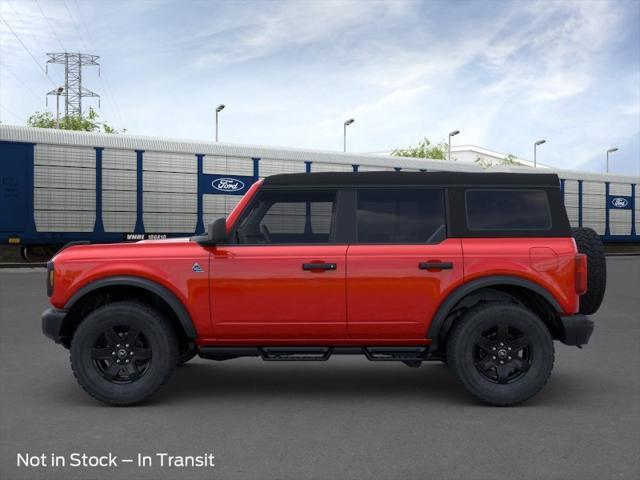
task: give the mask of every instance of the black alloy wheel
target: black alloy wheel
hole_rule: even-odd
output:
[[[114,383],[124,384],[136,381],[147,372],[152,360],[152,349],[147,338],[134,327],[120,326],[108,326],[98,338],[91,352],[94,365],[103,378]]]
[[[474,365],[483,376],[492,382],[500,384],[512,383],[522,377],[529,369],[531,365],[531,357],[528,337],[517,329],[506,324],[502,323],[479,334],[475,341],[473,355]]]
[[[178,360],[179,347],[175,332],[171,324],[161,313],[144,303],[133,301],[118,301],[106,304],[89,313],[82,321],[74,333],[71,343],[70,354],[72,370],[78,382],[86,392],[95,398],[109,405],[123,406],[137,404],[147,399],[166,382],[175,368]]]
[[[543,388],[551,373],[554,361],[554,348],[550,331],[541,318],[524,306],[511,302],[492,302],[478,305],[467,311],[456,323],[447,340],[447,363],[467,389],[484,403],[499,406],[508,406],[520,403],[530,398]]]

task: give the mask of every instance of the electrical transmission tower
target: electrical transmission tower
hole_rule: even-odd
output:
[[[65,79],[64,92],[60,94],[57,89],[52,90],[46,95],[62,95],[65,97],[65,116],[82,116],[82,99],[86,97],[97,97],[100,106],[100,96],[93,92],[82,86],[82,66],[99,66],[98,60],[100,56],[78,53],[64,53],[47,53],[49,59],[47,62],[47,72],[49,63],[56,64],[63,64],[65,67]]]

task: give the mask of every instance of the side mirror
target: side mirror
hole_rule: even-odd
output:
[[[208,225],[208,239],[210,244],[213,245],[226,242],[227,238],[226,220],[227,219],[223,217],[216,220]]]
[[[203,246],[213,246],[219,243],[223,243],[227,241],[226,222],[226,218],[220,218],[208,224],[207,234],[191,237],[191,240]]]

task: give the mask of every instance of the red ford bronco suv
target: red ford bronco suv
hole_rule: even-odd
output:
[[[175,367],[195,356],[219,361],[252,355],[270,361],[324,361],[334,354],[363,354],[371,361],[399,361],[413,368],[428,360],[445,361],[469,391],[480,400],[493,405],[513,405],[535,395],[547,381],[554,363],[554,339],[576,347],[588,343],[594,324],[586,316],[599,308],[605,289],[605,261],[599,237],[589,228],[571,231],[556,174],[357,172],[276,175],[256,182],[229,216],[210,223],[207,234],[191,238],[104,245],[78,245],[63,249],[48,263],[47,288],[53,308],[43,312],[42,327],[46,336],[70,349],[71,367],[80,385],[93,397],[110,405],[131,405],[147,399],[169,378]]]

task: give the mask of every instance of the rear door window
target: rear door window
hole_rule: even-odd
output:
[[[499,231],[520,230],[550,230],[552,224],[547,193],[543,190],[526,190],[490,189],[479,189],[475,190],[467,190],[465,196],[467,225],[470,230],[495,230]]]
[[[374,190],[358,190],[357,195],[357,243],[435,243],[443,240],[446,236],[444,198],[444,193],[442,189],[378,189]]]

